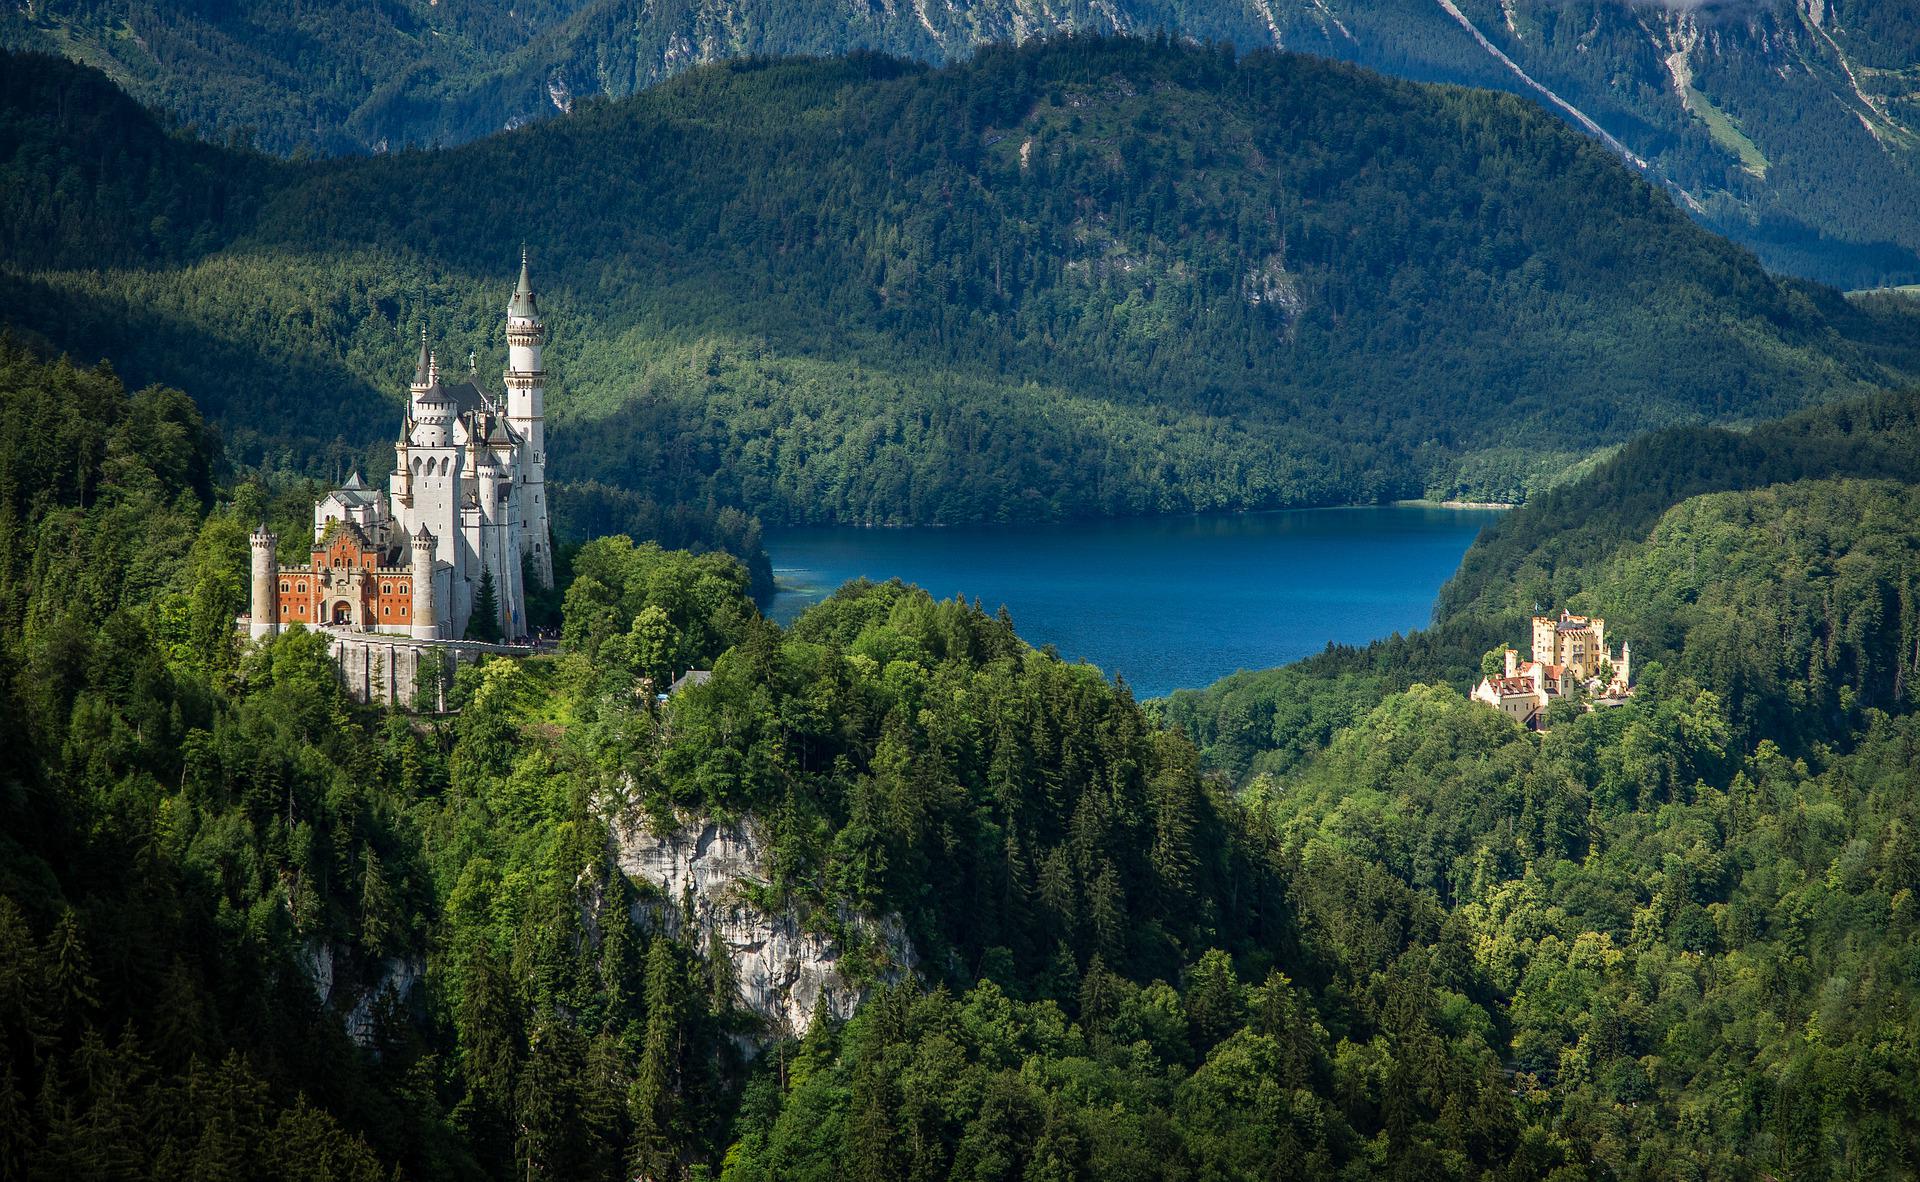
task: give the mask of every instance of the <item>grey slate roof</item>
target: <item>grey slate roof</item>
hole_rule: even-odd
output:
[[[522,264],[517,285],[508,306],[508,316],[537,320],[539,315],[534,292],[531,285],[529,268],[526,249],[523,245]]]
[[[451,386],[443,386],[439,388],[442,395],[456,406],[460,414],[489,410],[493,400],[479,388],[476,377],[470,375]]]
[[[711,670],[694,669],[687,672],[674,681],[669,688],[668,695],[676,694],[687,687],[704,685],[711,681],[713,675]]]
[[[379,498],[378,492],[370,488],[360,481],[357,472],[346,485],[331,491],[330,497],[346,505],[363,506],[376,503]]]

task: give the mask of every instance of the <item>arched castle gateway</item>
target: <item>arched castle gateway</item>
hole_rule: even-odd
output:
[[[545,480],[543,330],[524,249],[519,279],[506,308],[508,360],[501,390],[488,389],[471,358],[467,374],[448,380],[423,332],[388,489],[384,496],[355,474],[316,503],[307,564],[280,565],[277,539],[262,526],[252,534],[252,592],[247,634],[257,641],[295,623],[326,630],[357,697],[409,701],[423,666],[449,673],[448,661],[509,647],[464,641],[470,635],[497,636],[510,645],[528,637],[523,570],[545,587],[554,578]],[[485,610],[491,586],[492,628],[474,614]]]

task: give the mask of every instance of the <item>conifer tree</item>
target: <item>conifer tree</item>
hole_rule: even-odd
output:
[[[494,580],[490,569],[484,569],[464,638],[468,640],[498,643],[503,639],[499,621],[500,609]]]
[[[648,952],[646,996],[647,1018],[646,1033],[630,1103],[634,1132],[628,1167],[636,1178],[660,1181],[674,1176],[677,1151],[676,1081],[680,1038],[680,999],[681,985],[673,943],[663,934],[655,934]]]

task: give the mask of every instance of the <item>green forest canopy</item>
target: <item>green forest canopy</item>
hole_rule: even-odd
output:
[[[5,315],[19,329],[82,357],[109,356],[135,381],[162,380],[194,391],[245,463],[312,467],[316,457],[364,455],[377,467],[397,426],[406,343],[428,326],[450,356],[500,354],[499,297],[515,238],[530,236],[551,320],[556,480],[614,488],[659,505],[731,506],[773,523],[978,521],[1376,501],[1425,493],[1510,500],[1534,491],[1595,450],[1664,423],[1748,421],[1884,385],[1914,368],[1915,314],[1902,300],[1860,300],[1767,275],[1751,256],[1707,233],[1601,149],[1514,97],[1395,82],[1320,60],[1137,41],[1080,39],[990,52],[941,71],[873,57],[704,68],[625,101],[583,105],[573,117],[450,151],[289,164],[171,137],[96,74],[44,58],[13,57],[0,88],[1,258],[20,286]]]
[[[450,718],[381,713],[348,702],[319,638],[300,629],[243,653],[231,628],[245,595],[245,524],[264,510],[262,489],[222,485],[220,444],[187,397],[6,348],[0,357],[0,685],[16,736],[0,756],[0,1159],[9,1177],[777,1178],[1666,1177],[1900,1177],[1914,1157],[1920,1076],[1914,684],[1920,623],[1920,489],[1867,468],[1912,453],[1913,399],[1837,405],[1738,443],[1787,484],[1676,492],[1677,499],[1554,574],[1636,643],[1640,690],[1630,703],[1530,734],[1441,681],[1393,685],[1502,623],[1471,605],[1430,633],[1293,666],[1292,694],[1327,729],[1274,728],[1295,747],[1236,790],[1187,702],[1145,709],[1095,671],[1028,648],[1005,620],[898,585],[852,584],[783,631],[757,616],[738,564],[612,537],[576,555],[561,656],[463,672]],[[735,1037],[753,1032],[722,961],[658,928],[613,860],[611,823],[627,809],[753,818],[772,836],[768,882],[754,900],[831,931],[848,909],[897,913],[924,955],[921,978],[877,988],[856,1016],[744,1060]],[[1670,432],[1646,445],[1711,477],[1725,432]],[[697,660],[715,673],[662,712],[635,685]],[[1547,508],[1517,511],[1498,541],[1509,551],[1552,548]]]
[[[137,98],[222,141],[255,141],[276,154],[348,153],[464,143],[601,96],[622,97],[674,74],[725,58],[838,54],[864,49],[935,62],[966,58],[983,44],[1070,32],[1164,32],[1249,50],[1279,47],[1337,58],[1404,78],[1502,89],[1561,113],[1432,0],[1324,0],[1250,4],[1240,0],[1069,0],[1037,6],[1018,0],[973,0],[963,5],[852,5],[823,0],[718,0],[664,5],[650,0],[457,0],[370,5],[349,0],[239,0],[187,6],[159,0],[59,0],[0,9],[0,45],[59,54],[100,68]],[[1642,5],[1551,0],[1462,0],[1455,8],[1500,52],[1595,121],[1646,162],[1649,175],[1688,193],[1704,223],[1757,251],[1770,267],[1855,289],[1912,279],[1920,266],[1920,89],[1911,67],[1920,44],[1920,23],[1910,6],[1881,0],[1771,1],[1674,6],[1652,15]]]

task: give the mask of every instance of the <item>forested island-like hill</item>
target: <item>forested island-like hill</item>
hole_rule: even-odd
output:
[[[1512,96],[1397,82],[1322,60],[1124,40],[1079,40],[998,51],[938,71],[878,57],[707,67],[627,99],[455,150],[293,164],[176,138],[94,73],[50,58],[11,57],[0,85],[0,255],[14,292],[3,315],[31,339],[193,391],[246,463],[389,456],[411,344],[426,326],[447,359],[500,353],[497,291],[519,238],[531,241],[553,332],[555,477],[672,504],[731,505],[773,522],[945,522],[1361,502],[1420,495],[1516,500],[1601,448],[1665,423],[1751,420],[1884,385],[1915,366],[1911,308],[1772,277],[1746,252],[1704,231],[1604,149]]]
[[[593,97],[623,97],[691,68],[729,58],[878,51],[937,63],[965,58],[982,46],[1073,32],[1155,34],[1320,54],[1407,78],[1505,89],[1619,144],[1650,177],[1683,193],[1703,222],[1758,251],[1770,267],[1856,289],[1920,276],[1920,22],[1910,5],[1876,0],[1741,0],[1737,3],[1530,0],[972,0],[967,3],[848,3],[841,0],[412,0],[371,5],[352,0],[244,0],[191,6],[158,0],[32,0],[0,10],[0,46],[57,53],[102,69],[137,97],[222,141],[252,141],[277,154],[350,154],[461,143],[534,120],[560,117]]]

